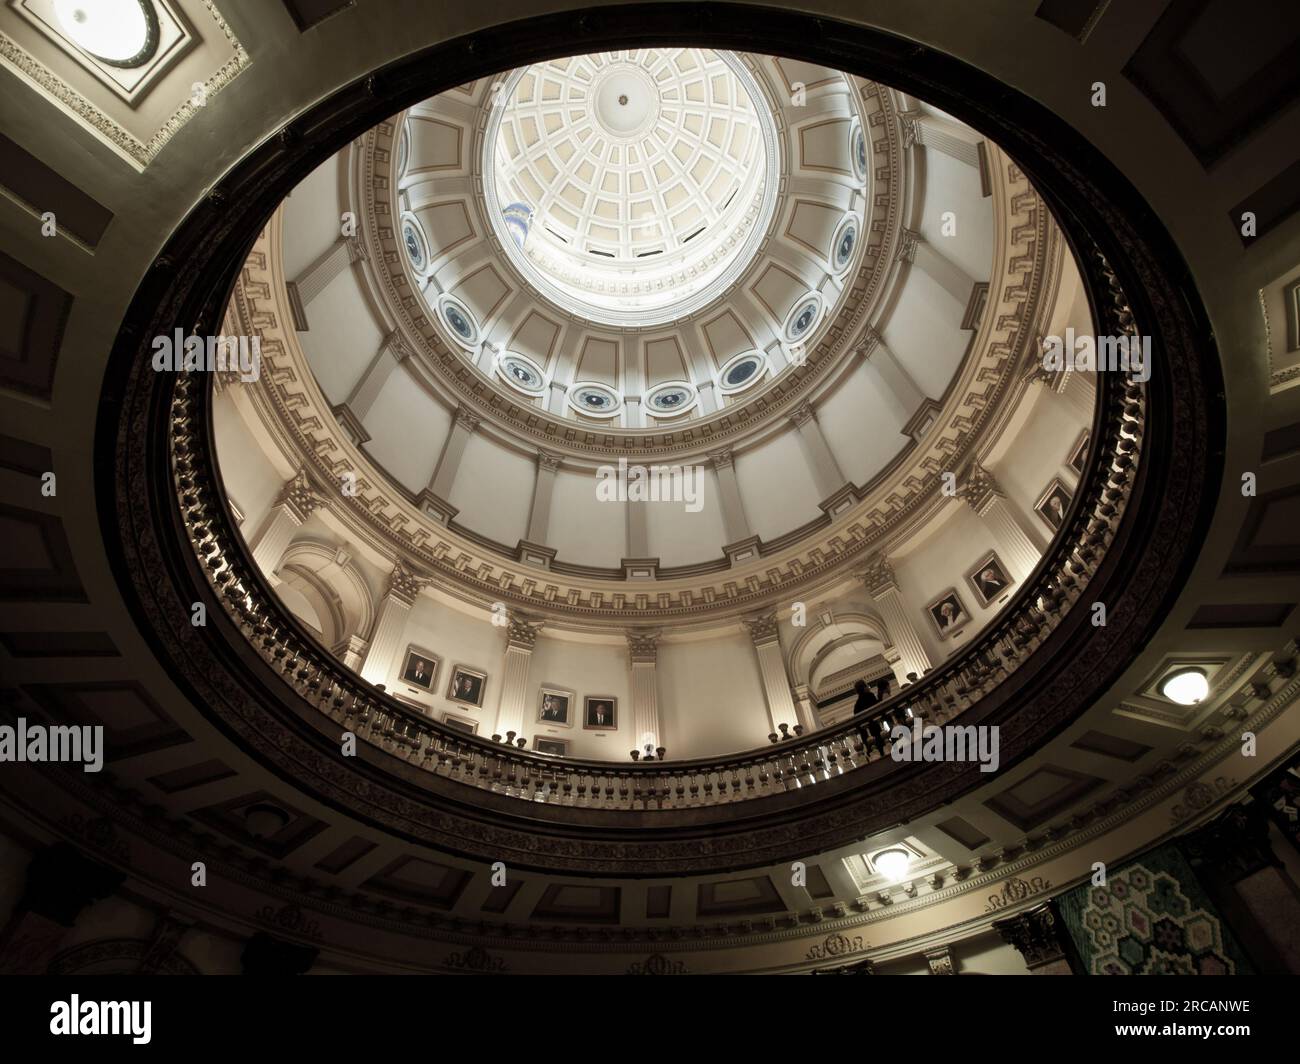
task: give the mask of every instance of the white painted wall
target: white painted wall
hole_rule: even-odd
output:
[[[766,539],[773,539],[818,517],[821,498],[797,431],[791,427],[779,436],[735,458],[736,477],[752,532]]]
[[[660,643],[657,669],[661,738],[670,760],[709,756],[765,745],[770,726],[755,650],[746,632],[739,631],[702,642]]]
[[[366,430],[372,436],[363,449],[388,471],[390,476],[413,493],[418,493],[429,483],[452,424],[452,412],[434,400],[411,379],[402,366],[394,370],[377,397],[366,421]]]
[[[982,195],[978,169],[953,158],[935,149],[926,149],[923,211],[919,226],[921,235],[948,259],[963,269],[973,280],[986,281],[990,276],[994,243],[993,199]],[[950,211],[955,215],[955,233],[944,235],[943,214]]]
[[[449,501],[460,510],[456,521],[511,548],[525,535],[535,476],[535,461],[521,453],[505,448],[477,432],[469,436]]]

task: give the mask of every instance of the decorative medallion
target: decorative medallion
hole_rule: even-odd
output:
[[[689,970],[682,962],[672,960],[660,954],[653,954],[644,961],[631,964],[627,969],[625,974],[632,975],[653,975],[657,976],[689,974]]]
[[[1052,883],[1039,875],[1027,880],[1012,876],[1004,882],[1000,892],[989,896],[984,911],[991,912],[1007,908],[1027,898],[1051,889]]]
[[[828,935],[822,943],[813,945],[806,954],[805,960],[823,960],[843,956],[861,951],[866,947],[862,936],[856,935],[851,938],[841,933],[836,932]]]

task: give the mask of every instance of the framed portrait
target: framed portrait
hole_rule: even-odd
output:
[[[558,756],[568,756],[569,740],[559,739],[543,736],[535,736],[533,742],[533,752]]]
[[[477,734],[478,722],[474,720],[449,713],[444,713],[442,720],[444,724],[453,729],[468,734]]]
[[[1012,586],[1013,582],[996,552],[991,551],[968,573],[966,578],[976,596],[976,600],[981,607],[986,607],[1001,594]]]
[[[617,730],[617,699],[611,696],[586,696],[584,700],[583,716],[583,728],[589,730]]]
[[[437,657],[422,648],[409,644],[404,656],[400,674],[401,681],[415,688],[431,693],[436,678],[439,661]]]
[[[965,609],[956,588],[950,588],[926,606],[926,612],[940,638],[947,638],[954,634],[959,628],[970,620],[970,615]]]
[[[476,706],[482,706],[487,674],[463,665],[452,666],[446,697],[454,701]]]
[[[1077,475],[1082,476],[1090,443],[1090,430],[1085,429],[1071,451],[1067,459],[1067,466]]]
[[[1072,494],[1061,482],[1058,478],[1054,478],[1048,487],[1040,497],[1034,508],[1039,517],[1054,531],[1059,530],[1063,523],[1072,499]]]
[[[572,727],[576,696],[574,692],[556,687],[544,686],[539,689],[537,713],[537,722],[552,726]]]

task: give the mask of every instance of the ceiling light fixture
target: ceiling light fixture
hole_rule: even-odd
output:
[[[910,865],[911,857],[904,849],[894,848],[879,852],[872,859],[872,863],[875,869],[891,881],[900,881],[907,875]]]
[[[1207,696],[1209,689],[1207,673],[1199,667],[1187,667],[1174,670],[1160,682],[1159,691],[1166,698],[1180,705],[1194,705],[1200,703]]]
[[[140,0],[56,0],[53,8],[61,30],[76,45],[97,58],[111,65],[129,67],[139,65],[150,57],[158,42],[158,26],[156,16],[151,5]]]

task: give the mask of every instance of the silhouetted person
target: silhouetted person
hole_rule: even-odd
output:
[[[854,688],[856,696],[852,715],[856,718],[867,713],[879,703],[880,699],[868,687],[864,680],[860,679],[854,682]],[[872,737],[868,728],[866,718],[857,721],[857,728],[865,744],[869,745],[872,741]]]

